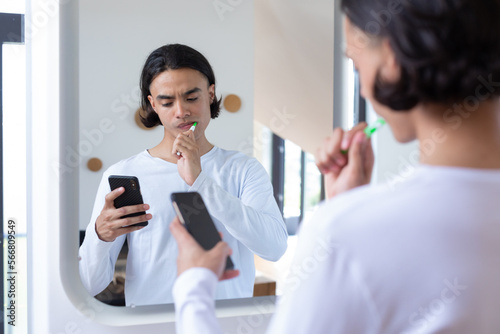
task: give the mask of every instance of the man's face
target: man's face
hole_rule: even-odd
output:
[[[410,116],[410,112],[397,112],[382,104],[374,97],[374,89],[378,74],[384,81],[391,82],[399,81],[400,73],[399,65],[392,61],[395,57],[387,38],[375,38],[366,34],[358,28],[353,25],[347,17],[345,21],[346,55],[352,59],[355,66],[358,71],[360,79],[360,92],[363,97],[369,100],[376,113],[384,118],[390,126],[396,139],[400,142],[408,142],[416,138],[416,134],[412,120]]]
[[[150,86],[150,90],[151,94],[148,98],[153,108],[158,115],[165,129],[165,133],[171,135],[174,139],[179,133],[188,131],[194,122],[198,122],[195,132],[195,138],[197,139],[204,135],[205,130],[208,125],[211,118],[210,109],[210,105],[215,97],[213,84],[209,86],[206,77],[198,71],[188,68],[173,70],[168,70],[161,73],[153,80]]]

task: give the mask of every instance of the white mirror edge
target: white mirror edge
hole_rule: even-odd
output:
[[[86,316],[99,323],[114,326],[144,325],[149,324],[175,322],[174,304],[131,307],[116,307],[105,304],[90,296],[81,283],[78,267],[78,244],[79,226],[75,223],[78,219],[78,171],[76,167],[71,173],[60,173],[60,206],[60,222],[59,237],[61,250],[59,267],[61,280],[69,300]],[[58,35],[60,48],[59,52],[60,60],[59,68],[60,72],[60,102],[60,117],[59,122],[60,126],[59,155],[60,163],[64,164],[64,148],[68,146],[73,147],[78,147],[79,133],[79,117],[78,112],[70,112],[78,109],[78,0],[65,0],[59,2],[59,28]],[[275,296],[216,301],[216,313],[219,318],[270,314],[274,313]],[[34,3],[42,0],[33,0]],[[101,310],[96,312],[88,310]]]

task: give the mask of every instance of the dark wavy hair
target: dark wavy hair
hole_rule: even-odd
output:
[[[207,59],[199,52],[189,46],[178,44],[167,44],[155,50],[150,54],[145,63],[142,72],[140,80],[141,96],[141,108],[145,114],[140,116],[142,122],[146,127],[150,128],[161,124],[159,117],[153,109],[147,97],[151,95],[150,86],[153,80],[161,73],[168,70],[174,70],[184,68],[188,68],[193,69],[201,73],[207,78],[209,86],[215,83],[215,75]],[[217,118],[220,112],[220,106],[222,98],[217,99],[216,95],[210,106],[211,118],[213,119]]]
[[[374,94],[377,101],[395,110],[408,110],[423,102],[446,103],[461,101],[469,97],[478,95],[478,87],[487,82],[500,82],[500,0],[341,0],[341,9],[352,23],[371,37],[388,38],[401,69],[401,76],[398,82],[384,82],[378,74],[374,89]],[[491,84],[488,88],[491,97],[500,95],[497,83],[493,92]]]

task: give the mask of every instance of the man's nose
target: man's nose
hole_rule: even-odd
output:
[[[187,107],[186,106],[183,102],[184,101],[177,101],[176,104],[175,116],[178,118],[184,118],[190,114]]]

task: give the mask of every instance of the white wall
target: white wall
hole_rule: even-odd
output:
[[[237,94],[243,100],[240,112],[232,113],[222,110],[220,117],[212,121],[207,131],[207,138],[214,144],[223,148],[239,150],[251,155],[253,132],[253,34],[253,1],[219,1],[227,6],[215,8],[214,1],[196,0],[171,0],[167,1],[149,0],[136,1],[132,0],[79,0],[80,39],[79,43],[80,73],[80,145],[79,150],[68,146],[66,150],[75,156],[79,155],[80,189],[80,229],[85,229],[89,221],[97,188],[104,170],[116,162],[154,146],[162,139],[163,127],[147,131],[139,129],[134,122],[134,112],[139,106],[139,78],[143,64],[150,52],[164,44],[179,43],[191,46],[205,55],[213,67],[216,77],[217,95]],[[86,166],[88,158],[97,157],[103,161],[103,170],[93,173]]]

